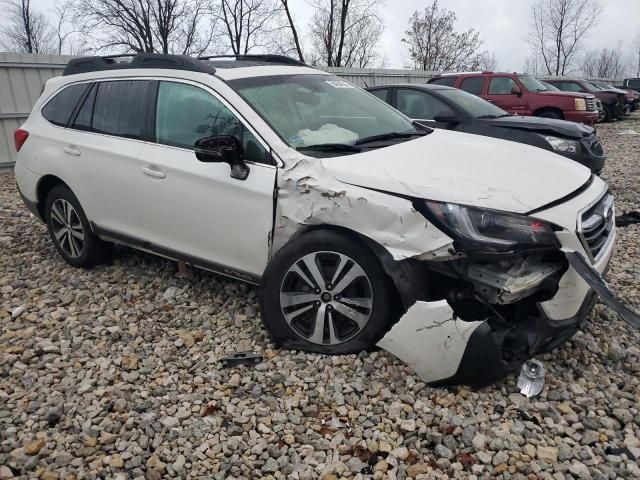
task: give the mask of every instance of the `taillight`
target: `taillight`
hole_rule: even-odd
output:
[[[14,140],[16,151],[18,151],[19,152],[21,148],[27,139],[29,135],[29,132],[25,130],[21,129],[18,129],[14,131]]]

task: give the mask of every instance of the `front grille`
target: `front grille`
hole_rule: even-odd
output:
[[[595,98],[587,98],[586,102],[587,110],[590,111],[597,111],[597,108]]]
[[[578,222],[578,235],[585,249],[590,254],[592,262],[598,260],[603,252],[606,245],[613,232],[615,219],[614,208],[614,199],[613,195],[607,192],[593,205],[587,208],[580,216]]]

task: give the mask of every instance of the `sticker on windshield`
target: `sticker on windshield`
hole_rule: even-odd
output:
[[[325,82],[336,88],[355,88],[353,85],[346,81],[340,80],[328,80]]]
[[[303,146],[305,142],[304,141],[301,136],[297,135],[295,135],[288,138],[289,142],[292,146],[296,147]]]

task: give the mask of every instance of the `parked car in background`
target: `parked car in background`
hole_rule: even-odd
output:
[[[481,97],[512,114],[543,117],[568,120],[592,126],[598,119],[598,114],[594,96],[573,92],[561,92],[549,90],[546,86],[530,75],[511,73],[477,72],[479,73],[455,73],[438,75],[429,80],[429,84],[437,84],[455,87]]]
[[[623,94],[625,98],[624,105],[624,111],[626,115],[631,111],[635,109],[634,105],[636,97],[636,92],[629,90],[616,87],[608,83],[600,81],[590,81],[590,83],[603,91],[608,92],[612,92],[618,94]]]
[[[142,53],[131,57],[92,57],[71,59],[62,76],[49,79],[27,120],[13,133],[18,154],[14,176],[26,206],[47,224],[52,244],[68,265],[87,268],[102,261],[114,241],[259,285],[260,315],[276,342],[285,347],[332,354],[354,353],[379,345],[409,364],[426,383],[486,385],[521,367],[531,356],[550,351],[575,334],[588,321],[598,293],[616,312],[626,312],[599,277],[608,267],[615,245],[614,198],[606,183],[583,166],[541,149],[493,138],[421,127],[387,104],[349,82],[286,57],[263,55],[221,59]]]
[[[561,78],[544,79],[545,81],[555,86],[564,92],[577,92],[590,94],[601,100],[605,115],[604,121],[611,121],[616,118],[623,119],[624,115],[625,95],[620,93],[605,91],[586,80],[581,79]]]
[[[370,92],[393,106],[412,119],[429,126],[514,141],[534,146],[557,153],[585,165],[598,175],[605,164],[605,153],[593,127],[563,120],[512,115],[479,97],[455,88],[435,84],[398,84],[368,88]]]
[[[631,89],[635,91],[640,92],[640,78],[628,78],[623,80],[623,82],[622,87],[626,89]]]
[[[598,112],[598,121],[602,121],[605,117],[605,113],[603,108],[602,103],[597,97],[593,97],[595,98],[596,108]],[[560,89],[553,85],[549,83],[542,80],[538,79],[541,83],[547,87],[550,91],[561,91]]]

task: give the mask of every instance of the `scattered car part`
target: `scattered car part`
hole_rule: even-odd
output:
[[[640,223],[640,211],[630,211],[615,217],[616,226],[627,226],[632,224],[636,224]]]
[[[566,252],[566,256],[569,262],[574,269],[589,285],[606,305],[617,313],[625,322],[634,327],[640,329],[640,317],[620,301],[610,289],[602,277],[585,259],[583,255],[578,252]]]
[[[237,352],[220,358],[219,360],[224,368],[242,364],[247,365],[254,365],[262,362],[263,358],[261,355],[256,354],[252,352]]]
[[[522,365],[520,374],[518,378],[517,384],[520,389],[520,393],[528,398],[529,398],[539,395],[542,391],[544,387],[544,378],[545,372],[544,365],[538,359],[530,359]]]
[[[346,433],[350,435],[352,428],[350,422],[345,418],[339,419],[341,418],[325,418],[321,420],[321,426],[331,431],[335,431],[345,429]]]

